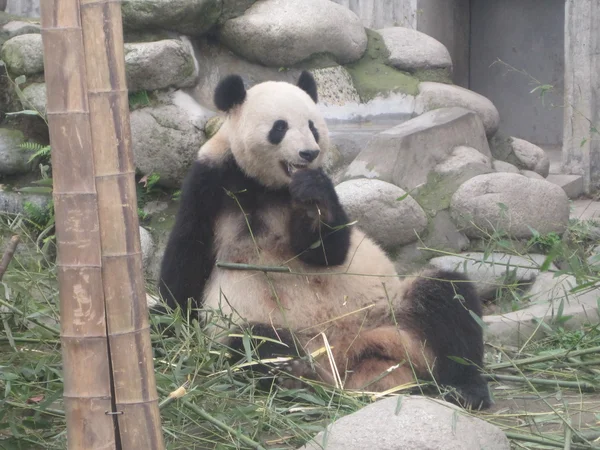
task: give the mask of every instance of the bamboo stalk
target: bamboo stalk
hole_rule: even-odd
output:
[[[9,243],[0,263],[0,281],[1,281],[13,257],[17,247],[20,241],[20,237],[18,235],[14,235],[9,242]]]
[[[600,346],[597,346],[586,349],[578,350],[568,350],[563,352],[547,355],[533,357],[513,360],[501,363],[492,364],[487,367],[488,370],[495,370],[513,367],[519,367],[532,364],[554,360],[558,361],[562,358],[580,356],[588,354],[600,353]]]
[[[91,132],[85,79],[84,50],[78,0],[43,0],[41,4],[41,28],[44,50],[44,67],[47,90],[47,115],[52,148],[53,184],[53,196],[56,216],[57,270],[59,285],[61,324],[61,340],[64,376],[64,406],[67,425],[67,444],[69,449],[116,449],[115,419],[105,413],[111,410],[111,383],[102,281],[99,225],[93,163]],[[90,432],[89,424],[93,424],[93,433]]]
[[[223,262],[217,261],[215,265],[219,268],[227,269],[231,270],[252,271],[271,272],[286,273],[290,273],[291,269],[286,266],[267,266],[247,264],[239,263],[235,263]]]
[[[557,386],[567,388],[579,389],[583,391],[594,391],[598,388],[591,383],[587,382],[565,381],[552,379],[532,378],[528,378],[512,375],[488,374],[484,374],[482,375],[485,379],[492,380],[514,382],[527,382],[534,384],[545,386]]]
[[[144,281],[137,209],[135,176],[129,117],[129,105],[126,81],[121,10],[121,4],[114,0],[80,0],[89,108],[92,127],[93,158],[98,205],[103,287],[105,300],[109,346],[114,386],[114,397],[122,449],[127,450],[141,449],[159,450],[164,448],[153,363],[148,313]]]

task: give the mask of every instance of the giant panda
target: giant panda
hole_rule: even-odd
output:
[[[481,316],[481,304],[471,283],[460,274],[442,271],[427,271],[408,277],[397,276],[393,264],[381,248],[350,221],[323,166],[329,147],[327,126],[317,107],[317,86],[310,72],[302,72],[296,84],[268,81],[246,89],[240,76],[230,75],[220,81],[214,93],[214,104],[227,115],[220,129],[200,150],[182,185],[179,210],[162,261],[158,292],[171,307],[186,306],[190,300],[201,311],[219,310],[224,318],[215,328],[232,331],[225,340],[233,347],[241,348],[240,330],[248,329],[263,340],[257,349],[260,359],[287,354],[295,357],[287,367],[294,375],[363,391],[383,391],[424,378],[449,389],[455,402],[471,408],[486,408],[491,404],[487,384],[479,371],[483,362],[483,332],[473,315]],[[237,265],[250,265],[256,270],[232,270]],[[277,267],[283,272],[261,271],[260,267]],[[229,267],[220,267],[218,262],[233,264]],[[318,354],[313,360],[304,356]],[[329,347],[331,352],[318,352]]]

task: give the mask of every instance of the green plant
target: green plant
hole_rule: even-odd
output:
[[[19,145],[20,148],[26,151],[32,151],[35,153],[29,158],[28,162],[31,162],[36,159],[39,158],[46,163],[49,162],[51,151],[51,145],[43,145],[36,143],[31,142],[27,142]]]

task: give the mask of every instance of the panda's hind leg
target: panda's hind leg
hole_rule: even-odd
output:
[[[454,391],[446,396],[448,400],[473,409],[484,409],[490,407],[491,403],[487,382],[481,375],[480,370],[483,365],[484,348],[483,339],[483,330],[473,315],[481,317],[482,313],[481,301],[475,290],[474,286],[463,274],[447,271],[430,271],[422,274],[413,280],[397,318],[400,328],[412,330],[433,354],[433,367],[429,369],[438,385]]]

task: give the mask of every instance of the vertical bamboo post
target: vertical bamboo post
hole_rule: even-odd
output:
[[[107,317],[107,324],[114,390],[121,444],[124,450],[144,449],[155,450],[164,449],[154,372],[138,222],[134,163],[131,142],[128,95],[126,82],[121,9],[120,2],[113,0],[80,0],[91,128],[102,254],[102,275]]]
[[[48,119],[52,152],[58,257],[57,261],[61,304],[61,338],[63,351],[65,408],[69,449],[147,449],[164,449],[153,368],[142,268],[124,64],[120,4],[113,0],[43,0],[41,4]]]
[[[78,0],[42,0],[41,5],[41,19],[44,50],[45,78],[47,89],[47,113],[52,147],[53,191],[56,220],[56,234],[58,250],[57,262],[60,297],[61,334],[64,380],[64,399],[69,449],[116,449],[116,440],[113,416],[104,413],[111,411],[111,380],[102,278],[100,236],[93,162],[92,142],[86,86],[84,50]]]

